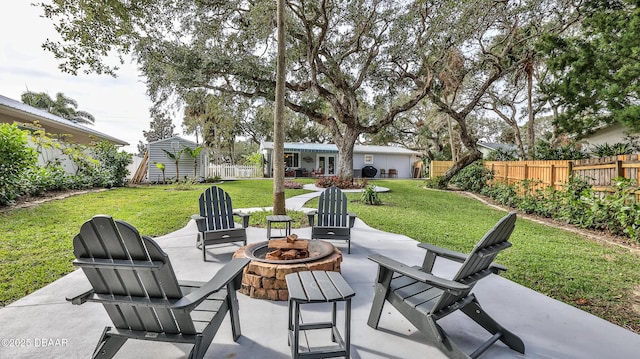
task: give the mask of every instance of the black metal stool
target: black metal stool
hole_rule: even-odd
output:
[[[267,225],[267,236],[268,240],[275,238],[282,238],[287,236],[291,234],[291,227],[292,217],[285,215],[271,215],[266,217]],[[285,236],[275,237],[271,235],[272,229],[272,223],[285,223]]]
[[[289,274],[285,277],[289,293],[289,345],[291,346],[292,358],[328,358],[342,356],[350,359],[350,344],[351,298],[356,294],[346,282],[340,273],[327,271],[304,271]],[[337,344],[337,348],[313,350],[309,347],[309,352],[299,353],[300,330],[326,329],[331,328],[331,340]],[[330,322],[323,322],[300,324],[300,304],[321,303],[327,302],[332,304],[332,314]],[[337,304],[340,300],[345,303],[344,341],[336,325],[336,314]]]

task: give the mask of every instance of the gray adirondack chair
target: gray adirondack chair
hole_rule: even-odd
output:
[[[350,253],[350,239],[351,229],[354,225],[356,217],[355,213],[347,212],[347,200],[346,196],[339,188],[332,186],[323,191],[320,195],[318,209],[307,212],[309,224],[312,228],[311,239],[334,240],[346,240],[348,247],[348,253]]]
[[[209,282],[178,282],[168,257],[152,239],[140,235],[134,227],[122,221],[114,221],[110,216],[96,216],[83,224],[73,241],[75,258],[74,265],[82,268],[93,289],[67,300],[79,305],[88,301],[102,303],[114,326],[105,328],[93,354],[93,358],[112,358],[128,339],[133,339],[194,344],[188,358],[202,358],[210,345],[227,312],[230,312],[233,339],[237,340],[241,334],[236,293],[241,281],[243,268],[249,263],[249,259],[234,259],[219,270]]]
[[[200,214],[191,216],[196,222],[198,229],[198,233],[196,247],[202,249],[203,260],[206,261],[206,246],[220,244],[236,242],[242,242],[245,246],[247,242],[246,228],[248,227],[250,214],[238,212],[233,210],[231,198],[223,189],[216,186],[212,186],[204,191],[199,198],[199,206]],[[234,221],[234,216],[239,217],[242,221],[242,227],[237,227]]]
[[[483,310],[474,294],[470,293],[476,282],[492,273],[496,274],[507,269],[492,262],[500,251],[511,246],[508,240],[515,226],[516,214],[511,213],[504,217],[482,238],[469,255],[456,252],[423,243],[417,245],[427,250],[422,267],[412,267],[378,254],[368,257],[379,264],[379,269],[373,302],[367,325],[377,329],[385,300],[391,304],[427,337],[430,344],[440,349],[451,358],[477,358],[499,339],[516,352],[524,353],[525,347],[520,338],[500,325]],[[447,335],[437,321],[458,309],[492,334],[491,338],[469,355],[465,354]],[[451,280],[435,276],[431,272],[437,256],[463,263],[457,273]]]

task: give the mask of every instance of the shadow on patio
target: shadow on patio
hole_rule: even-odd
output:
[[[526,354],[522,355],[509,349],[501,343],[496,344],[483,355],[487,358],[609,358],[636,358],[640,347],[640,336],[580,310],[557,301],[498,276],[492,275],[477,283],[474,291],[485,309],[499,322],[522,338],[526,347]],[[76,271],[0,310],[0,358],[88,358],[92,353],[104,327],[111,324],[102,305],[91,303],[76,307],[65,301],[65,297],[90,288],[82,271]],[[417,242],[405,236],[378,231],[358,220],[352,232],[352,254],[344,254],[341,273],[356,292],[352,305],[352,358],[444,358],[443,354],[425,344],[424,337],[403,317],[390,306],[385,306],[378,331],[366,325],[378,266],[366,258],[371,254],[381,253],[409,264],[420,264],[425,253],[416,246]],[[207,358],[290,358],[290,350],[287,344],[287,303],[255,299],[239,294],[242,337],[233,343],[228,315],[208,351]],[[182,230],[154,239],[169,255],[177,277],[186,280],[208,280],[233,254],[239,245],[231,244],[209,249],[208,262],[202,262],[200,251],[195,247],[196,227],[192,220]],[[455,342],[468,352],[487,339],[487,333],[462,314],[454,313],[439,322]],[[157,358],[182,358],[189,352],[190,346],[129,340],[115,357],[124,358],[150,357]],[[441,259],[433,270],[436,275],[453,275],[458,264]],[[248,227],[248,243],[266,240],[266,229]],[[310,227],[293,230],[302,238],[310,236]],[[310,311],[311,316],[331,309],[327,307]],[[333,243],[346,253],[346,244],[342,241]]]

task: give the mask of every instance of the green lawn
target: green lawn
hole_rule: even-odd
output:
[[[0,302],[5,305],[53,281],[72,270],[72,238],[81,224],[95,214],[108,214],[131,223],[146,235],[159,236],[183,227],[197,210],[197,198],[205,185],[198,185],[186,190],[177,190],[171,186],[156,186],[114,189],[109,191],[76,196],[46,203],[30,209],[20,209],[0,214],[0,233],[6,233],[0,240]],[[498,261],[509,268],[504,276],[527,287],[576,306],[624,327],[640,333],[640,315],[632,311],[633,291],[640,289],[640,255],[627,249],[600,243],[572,233],[519,218],[511,240],[514,245],[499,256]],[[467,253],[478,240],[505,213],[456,193],[423,189],[422,181],[408,180],[378,180],[375,184],[390,188],[391,192],[381,194],[383,206],[368,206],[358,203],[359,193],[348,193],[349,209],[370,226],[386,231],[406,235],[419,241],[427,242]],[[268,207],[272,205],[272,182],[267,180],[225,182],[222,186],[232,197],[235,208],[252,207]],[[285,190],[286,198],[301,194],[305,190]],[[251,226],[261,225],[259,216],[252,216]],[[304,223],[302,216],[296,216],[296,223]],[[316,205],[313,200],[308,207]]]

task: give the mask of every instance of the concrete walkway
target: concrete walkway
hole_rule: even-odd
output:
[[[526,345],[526,355],[521,355],[500,344],[495,345],[481,358],[573,358],[577,359],[640,358],[640,336],[580,310],[549,298],[501,277],[493,275],[479,282],[474,290],[484,308],[502,324],[520,336]],[[77,307],[65,301],[65,297],[75,295],[89,287],[82,271],[74,272],[0,310],[0,358],[89,358],[104,328],[111,324],[102,306],[92,302]],[[389,305],[385,306],[379,329],[375,330],[366,325],[377,269],[376,264],[366,259],[370,254],[381,253],[409,264],[421,264],[423,254],[414,240],[405,236],[375,230],[358,219],[352,233],[352,253],[343,255],[342,274],[357,293],[353,300],[352,325],[352,358],[390,358],[405,359],[444,358],[443,354],[424,343],[424,337]],[[228,316],[207,353],[207,358],[289,358],[290,352],[287,343],[287,303],[253,299],[238,293],[243,336],[236,342],[232,341]],[[201,252],[195,248],[196,226],[190,221],[183,229],[155,239],[169,255],[178,279],[206,281],[230,258],[238,245],[225,245],[209,250],[209,262],[201,261]],[[117,358],[184,358],[191,346],[129,340],[118,353]],[[463,315],[455,313],[439,322],[453,339],[469,352],[487,337],[486,333]],[[454,263],[443,259],[437,263],[434,272],[439,275],[452,275],[458,266]],[[319,194],[312,193],[287,200],[287,207],[300,210],[308,199]],[[266,229],[248,228],[249,243],[266,240]],[[327,315],[330,308],[317,306],[305,313],[305,319]],[[302,237],[310,236],[310,227],[293,230]],[[345,249],[346,243],[336,242],[337,247]]]

